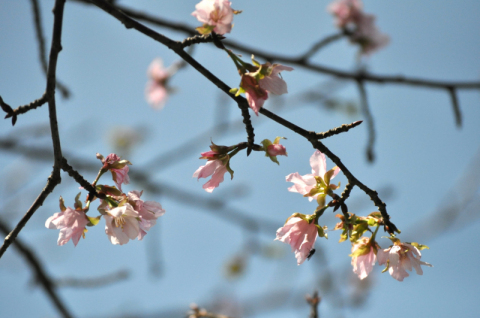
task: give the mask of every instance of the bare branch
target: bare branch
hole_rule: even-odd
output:
[[[451,97],[451,100],[454,113],[457,127],[460,128],[461,128],[462,124],[462,116],[458,100],[458,96],[455,87],[449,87],[448,90]]]
[[[306,297],[305,297],[308,304],[310,305],[311,309],[310,313],[309,318],[319,318],[318,311],[318,306],[321,300],[322,299],[318,296],[318,292],[316,291],[315,290],[312,296],[307,295]]]
[[[364,83],[362,80],[357,80],[357,85],[360,95],[360,102],[361,108],[367,123],[368,131],[368,141],[366,149],[367,160],[371,163],[375,160],[374,145],[376,137],[375,132],[373,115],[370,111],[368,103],[367,95]]]

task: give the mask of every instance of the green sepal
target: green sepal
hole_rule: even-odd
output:
[[[323,229],[320,225],[316,224],[315,225],[317,228],[318,236],[321,237],[326,237],[324,238],[328,239],[328,234],[324,231],[327,230],[327,226],[324,226]]]
[[[354,226],[350,236],[350,240],[351,242],[355,242],[367,231],[368,227],[368,222],[364,221],[359,221],[359,223],[355,226]]]
[[[429,249],[429,247],[425,245],[420,244],[415,242],[409,242],[411,243],[407,243],[409,244],[416,247],[417,249],[421,250],[425,249]]]
[[[356,257],[367,254],[370,252],[370,244],[365,244],[365,245],[358,248],[354,252],[349,255],[351,257]]]
[[[318,187],[319,183],[323,189],[324,188],[328,186],[327,185],[323,179],[322,177],[318,176],[314,176],[315,179]]]
[[[381,273],[382,273],[386,272],[389,268],[389,260],[387,260],[387,263],[385,269],[383,269]]]
[[[204,26],[198,27],[196,29],[199,33],[203,35],[207,35],[211,33],[215,27],[207,24],[202,25]]]
[[[104,200],[106,201],[110,208],[113,208],[118,207],[119,204],[113,199],[109,196],[107,196]]]
[[[227,170],[230,174],[231,176],[231,180],[232,180],[234,176],[234,172],[231,168],[229,162],[229,160],[225,166]]]
[[[106,193],[117,196],[121,196],[122,194],[123,193],[114,186],[100,185],[96,185],[95,189],[96,187],[97,192],[104,193]]]
[[[276,156],[268,156],[271,160],[273,162],[278,164],[279,166],[279,163]]]
[[[240,86],[238,90],[235,95],[235,97],[237,97],[241,94],[246,92],[244,88]]]
[[[339,244],[340,243],[341,243],[347,240],[348,238],[347,230],[345,228],[340,236]]]
[[[331,177],[332,177],[335,171],[334,169],[336,168],[334,168],[328,171],[324,174],[324,181],[326,185],[330,184]]]
[[[76,210],[81,210],[82,208],[82,202],[79,200],[81,193],[82,192],[78,193],[76,197],[75,198],[75,202],[74,206]]]
[[[277,136],[274,141],[273,144],[279,144],[279,143],[281,139],[286,139],[284,140],[288,139],[284,137],[279,137]]]
[[[89,226],[94,226],[98,224],[101,218],[101,215],[100,215],[96,217],[90,217],[86,215],[86,216],[89,221],[90,222],[86,225]]]
[[[311,220],[307,218],[307,216],[303,214],[296,212],[294,213],[290,216],[287,219],[285,223],[287,223],[291,218],[296,217],[300,218],[305,221],[309,223],[310,223]]]
[[[255,66],[260,67],[261,65],[259,62],[254,59],[254,55],[252,54],[251,58],[252,62]]]
[[[60,196],[59,200],[59,204],[61,212],[63,212],[67,209],[66,208],[64,204],[64,199]]]
[[[319,194],[316,199],[319,206],[320,207],[324,207],[326,203],[325,199],[326,195],[327,194]]]
[[[238,96],[236,95],[239,90],[238,88],[233,88],[229,90],[229,93],[234,94],[232,95]]]
[[[267,149],[268,146],[272,145],[272,143],[269,139],[265,139],[261,142],[263,146],[263,150],[266,151]],[[268,156],[268,153],[266,152],[266,156]]]

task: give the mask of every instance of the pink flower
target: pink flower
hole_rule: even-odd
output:
[[[127,194],[128,200],[130,204],[139,215],[140,217],[139,225],[140,229],[138,239],[142,240],[146,233],[152,227],[156,224],[157,218],[164,215],[165,211],[162,207],[160,203],[153,201],[144,201],[140,199],[143,192],[136,191],[132,191]]]
[[[129,184],[130,180],[128,175],[129,169],[128,164],[132,164],[127,160],[123,160],[117,155],[113,153],[108,155],[105,159],[103,156],[97,153],[97,158],[102,161],[103,165],[102,169],[107,169],[111,171],[113,181],[114,181],[120,191],[121,189],[121,184]]]
[[[270,65],[270,63],[265,63],[267,64],[262,65],[262,68],[266,67],[267,71],[265,77],[264,77],[258,81],[259,86],[264,89],[276,95],[280,95],[288,93],[287,86],[286,82],[280,77],[280,72],[285,71],[292,71],[294,68],[286,66],[280,64],[276,64]]]
[[[168,90],[166,87],[166,83],[171,75],[163,65],[163,61],[159,58],[156,58],[150,65],[148,69],[148,76],[150,79],[147,84],[146,91],[146,98],[149,104],[155,109],[159,110],[163,108],[165,104],[168,97]]]
[[[264,103],[268,98],[268,93],[266,89],[261,88],[254,77],[244,74],[242,77],[240,85],[245,91],[246,98],[250,107],[255,113],[258,117],[258,111],[262,108]]]
[[[368,14],[362,14],[359,19],[357,24],[357,28],[354,32],[350,39],[352,42],[360,44],[362,54],[368,55],[381,48],[385,46],[389,43],[389,39],[388,35],[381,33],[375,24],[375,16]]]
[[[370,238],[363,237],[352,245],[352,258],[351,263],[353,267],[353,271],[362,280],[367,277],[370,272],[371,272],[376,261],[376,257],[375,250],[372,245]]]
[[[201,22],[208,27],[218,34],[222,35],[226,33],[230,33],[232,26],[234,11],[231,7],[231,2],[224,0],[203,0],[195,6],[196,10],[191,14],[195,17]]]
[[[61,212],[57,213],[50,217],[46,221],[45,226],[50,229],[60,229],[60,231],[57,243],[59,245],[64,245],[71,239],[75,246],[78,244],[80,238],[83,234],[86,226],[89,222],[83,210],[75,210],[69,207]]]
[[[412,271],[413,267],[418,275],[423,275],[423,271],[420,265],[432,267],[431,264],[421,261],[421,254],[418,248],[408,243],[402,243],[399,241],[394,241],[394,245],[384,250],[380,249],[377,253],[378,261],[379,265],[386,264],[390,274],[394,278],[399,281],[403,281],[404,278],[409,276],[406,270]]]
[[[358,20],[360,15],[362,15],[362,4],[360,0],[336,0],[327,7],[327,10],[331,13],[336,16],[336,25],[341,28],[345,27],[349,23],[356,23]]]
[[[302,264],[307,258],[315,243],[318,233],[317,226],[313,222],[309,223],[301,218],[297,217],[291,217],[285,224],[285,225],[277,230],[275,239],[285,243],[290,244],[297,260],[298,265]]]
[[[312,169],[312,173],[300,176],[298,172],[290,174],[286,177],[286,181],[295,183],[288,190],[291,192],[295,192],[299,193],[303,195],[309,194],[311,190],[317,187],[317,182],[315,176],[321,177],[330,188],[336,188],[336,186],[332,184],[332,185],[329,184],[329,180],[333,179],[337,175],[341,168],[335,167],[331,171],[326,171],[326,159],[323,153],[318,150],[316,150],[310,159],[310,164]],[[309,197],[310,202],[322,192],[319,192]],[[331,174],[327,183],[326,179],[327,173]],[[325,189],[326,192],[329,189]]]
[[[267,152],[269,156],[274,156],[283,155],[287,156],[286,149],[283,145],[279,144],[272,144],[267,147]]]
[[[117,245],[122,245],[128,243],[129,239],[134,239],[139,236],[140,231],[140,227],[139,220],[140,216],[138,212],[134,210],[132,206],[128,202],[124,205],[105,212],[107,213],[104,216],[106,223],[105,231],[109,238],[112,244]]]
[[[203,185],[204,190],[211,193],[224,179],[224,175],[227,171],[227,167],[221,160],[217,159],[218,160],[209,160],[205,165],[198,168],[195,172],[192,177],[197,177],[197,179],[202,178],[206,178],[212,176],[210,180]],[[233,179],[233,174],[232,177]]]

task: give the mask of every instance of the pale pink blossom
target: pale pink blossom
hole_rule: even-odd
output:
[[[165,210],[162,207],[160,203],[153,201],[144,201],[140,199],[143,192],[136,191],[132,191],[127,194],[128,200],[130,204],[139,215],[140,219],[139,224],[140,229],[138,239],[142,240],[146,233],[152,227],[156,224],[157,219],[161,216],[165,214]]]
[[[127,203],[119,207],[114,208],[106,212],[104,216],[106,223],[105,231],[108,236],[112,244],[117,245],[122,245],[128,243],[129,239],[134,239],[139,237],[140,230],[140,226],[139,222],[140,216],[138,212],[128,203]]]
[[[350,40],[353,42],[360,44],[362,54],[368,55],[372,53],[377,50],[381,49],[389,43],[389,39],[388,35],[381,33],[375,24],[375,16],[368,14],[362,14],[357,23],[357,27],[353,34],[351,35]]]
[[[362,280],[367,277],[372,270],[374,265],[376,261],[376,256],[375,251],[369,238],[363,237],[354,244],[352,246],[352,258],[351,263],[353,267],[353,271]]]
[[[398,281],[403,281],[404,278],[409,276],[406,270],[412,271],[413,267],[418,275],[423,275],[423,271],[420,265],[432,267],[431,264],[421,261],[421,253],[418,248],[410,244],[397,242],[392,246],[384,250],[380,249],[378,250],[377,255],[379,265],[387,264],[390,275]]]
[[[267,154],[270,156],[274,156],[283,155],[287,156],[286,150],[285,146],[284,146],[280,144],[269,144],[271,145],[267,146]]]
[[[275,64],[271,65],[267,63],[263,66],[267,68],[267,75],[258,81],[259,86],[267,91],[276,95],[280,95],[288,93],[287,86],[286,82],[282,78],[279,74],[283,71],[292,71],[293,69],[292,67],[286,66],[279,64]]]
[[[303,195],[308,194],[317,184],[315,177],[316,176],[323,178],[326,172],[326,160],[325,155],[318,150],[316,150],[310,159],[310,164],[312,169],[312,173],[301,176],[298,172],[289,174],[286,178],[286,181],[294,183],[288,190],[291,192],[295,192],[299,193]],[[337,167],[333,168],[333,173],[330,180],[336,176],[340,170],[340,168]],[[320,194],[318,193],[309,197],[310,202]]]
[[[196,17],[199,21],[211,27],[214,27],[213,30],[215,32],[222,35],[226,33],[230,33],[232,26],[234,11],[231,7],[231,2],[226,0],[203,0],[195,6],[196,10],[192,14],[192,16]]]
[[[102,161],[104,165],[103,168],[111,171],[113,181],[114,181],[120,191],[121,189],[121,184],[129,184],[130,180],[128,175],[129,169],[128,164],[132,164],[127,160],[123,160],[116,154],[112,153],[105,158],[98,154],[97,155]]]
[[[46,221],[45,226],[50,229],[59,229],[60,231],[57,243],[59,245],[64,245],[71,239],[75,246],[78,244],[80,238],[83,234],[86,226],[89,222],[83,210],[75,210],[69,207],[67,207],[64,211],[57,213],[50,217]]]
[[[148,69],[148,74],[149,80],[147,84],[145,92],[147,101],[153,108],[159,110],[163,108],[165,104],[168,97],[168,90],[166,87],[166,83],[170,76],[169,71],[163,66],[163,62],[160,58],[156,58],[158,59],[153,60]]]
[[[336,25],[341,28],[345,27],[349,23],[356,23],[362,13],[362,4],[360,0],[336,0],[327,7],[327,10],[331,13],[336,16]]]
[[[205,165],[198,168],[195,172],[192,177],[196,177],[197,179],[202,178],[206,178],[212,176],[210,180],[203,185],[204,190],[211,193],[224,179],[224,175],[227,171],[225,164],[221,160],[217,159],[218,160],[209,160]]]
[[[258,113],[263,106],[264,102],[268,99],[268,91],[260,87],[256,79],[252,76],[245,74],[242,75],[240,87],[244,89],[245,91],[246,98],[250,107],[255,113],[258,117]]]
[[[285,225],[277,230],[275,239],[291,245],[292,250],[295,254],[298,265],[302,264],[307,258],[311,250],[312,250],[318,234],[317,226],[313,222],[309,223],[301,218],[297,217],[291,217],[285,224]]]

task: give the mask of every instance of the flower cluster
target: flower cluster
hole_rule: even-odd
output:
[[[128,165],[132,164],[127,160],[123,160],[115,154],[110,154],[105,158],[97,153],[97,157],[103,164],[95,180],[92,184],[102,199],[98,209],[101,215],[94,217],[87,216],[91,202],[95,199],[88,196],[85,208],[79,199],[80,193],[76,196],[74,208],[65,207],[63,198],[60,198],[60,212],[47,219],[45,226],[50,229],[60,229],[58,245],[64,245],[71,239],[76,247],[81,236],[85,237],[86,226],[94,226],[98,224],[102,216],[106,221],[105,232],[112,244],[119,245],[127,244],[130,239],[142,240],[150,228],[156,224],[156,220],[166,212],[159,203],[154,201],[144,201],[140,199],[142,192],[132,191],[127,194],[122,192],[121,185],[130,183],[128,175],[129,170]],[[115,186],[102,185],[96,184],[101,176],[110,170]]]
[[[380,226],[384,224],[382,214],[378,212],[374,212],[364,217],[348,212],[348,208],[338,195],[333,192],[341,185],[330,184],[331,180],[337,175],[340,170],[337,166],[327,172],[325,155],[316,149],[310,160],[310,165],[313,173],[301,176],[297,173],[292,173],[286,177],[286,181],[294,183],[288,191],[299,193],[311,201],[316,198],[318,206],[312,215],[295,213],[287,219],[285,225],[277,230],[276,240],[290,244],[299,265],[301,264],[313,254],[314,246],[317,236],[326,237],[327,226],[319,226],[318,221],[328,207],[334,207],[334,211],[341,207],[342,215],[337,215],[340,220],[333,229],[342,231],[339,242],[345,242],[348,238],[352,245],[351,262],[354,273],[361,279],[367,278],[377,261],[379,265],[386,265],[385,271],[389,271],[392,277],[400,281],[409,275],[406,270],[411,271],[413,267],[419,275],[424,274],[420,265],[433,266],[428,263],[421,261],[421,250],[429,247],[416,243],[403,243],[392,234],[389,238],[394,244],[386,249],[382,249],[376,240],[376,235]],[[332,197],[332,201],[326,204],[326,196]],[[370,237],[363,236],[368,232],[372,233]]]
[[[336,0],[327,7],[328,11],[334,15],[336,19],[335,23],[337,27],[344,29],[349,36],[351,42],[360,45],[362,54],[368,55],[385,46],[389,43],[389,37],[379,31],[375,24],[375,16],[363,12],[361,0]]]

